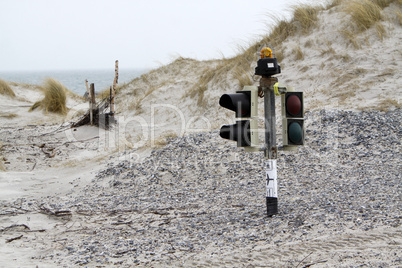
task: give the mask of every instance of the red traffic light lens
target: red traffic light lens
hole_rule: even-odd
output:
[[[287,98],[286,107],[287,111],[290,115],[295,116],[296,116],[300,113],[301,113],[302,106],[300,98],[296,95],[291,95]]]

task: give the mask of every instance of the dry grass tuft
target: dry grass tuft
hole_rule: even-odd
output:
[[[381,100],[381,101],[376,108],[376,109],[381,111],[388,112],[391,108],[395,107],[397,109],[401,109],[402,107],[402,102],[399,101],[401,100],[397,100],[392,98],[387,98],[383,100]]]
[[[293,18],[292,23],[295,25],[297,30],[301,32],[303,34],[308,34],[313,27],[317,25],[316,24],[318,20],[318,13],[321,7],[317,7],[309,5],[304,4],[302,5],[294,6],[293,9]]]
[[[151,144],[153,147],[160,148],[168,144],[171,140],[176,138],[178,137],[177,133],[171,130],[169,130],[165,132],[158,137],[151,141]]]
[[[344,36],[344,38],[350,41],[353,45],[357,49],[361,48],[361,41],[358,41],[358,34],[367,30],[375,26],[375,31],[380,39],[383,40],[387,33],[385,28],[381,21],[384,18],[382,14],[382,10],[386,7],[390,5],[394,0],[353,0],[351,1],[344,1],[344,11],[351,16],[351,24],[339,32]]]
[[[246,52],[240,55],[230,59],[225,59],[218,65],[214,67],[207,67],[203,70],[202,74],[199,78],[198,82],[194,84],[194,86],[186,93],[184,97],[197,98],[197,105],[204,108],[208,105],[208,100],[204,97],[205,93],[208,89],[211,82],[218,83],[222,83],[222,82],[230,71],[237,65],[242,66],[244,62],[240,63],[239,59],[244,59]]]
[[[0,93],[1,95],[5,95],[9,96],[14,97],[16,96],[12,89],[11,88],[8,83],[0,79]]]
[[[328,3],[327,4],[326,9],[328,10],[332,8],[340,5],[341,4],[343,0],[334,0]]]
[[[378,5],[381,9],[383,9],[389,6],[394,0],[371,0],[374,4]]]
[[[289,37],[294,35],[296,32],[296,28],[294,24],[288,21],[284,20],[280,20],[277,18],[273,18],[275,26],[276,27],[273,27],[270,34],[264,38],[263,39],[258,45],[258,47],[260,47],[264,44],[271,44],[271,46],[276,47],[278,46]]]
[[[358,30],[362,32],[368,29],[383,18],[381,13],[382,9],[376,2],[380,2],[382,1],[360,0],[355,0],[351,1],[346,1],[345,12],[351,15],[352,20],[356,26]]]
[[[219,71],[220,67],[219,65],[217,68],[205,68],[203,72],[203,76],[202,74],[197,83],[195,83],[193,87],[189,90],[186,96],[193,98],[197,97],[197,105],[203,107],[207,106],[206,105],[206,101],[204,98],[204,94],[205,92],[208,88],[208,83],[213,80],[216,74],[216,71]]]
[[[18,115],[14,113],[4,113],[0,112],[0,117],[10,119],[17,117],[18,117]]]
[[[304,54],[300,46],[295,47],[292,51],[292,54],[294,54],[296,60],[303,60],[304,58]]]
[[[47,112],[59,113],[63,115],[67,114],[66,99],[66,89],[59,81],[49,78],[45,80],[45,84],[43,88],[45,95],[44,99],[35,103],[31,106],[30,111],[31,111],[37,108],[43,109]]]
[[[382,25],[384,24],[378,23],[377,23],[375,27],[377,34],[377,35],[382,41],[387,35],[386,30],[384,26]]]
[[[352,31],[347,29],[344,29],[339,31],[345,39],[351,43],[355,49],[360,49],[361,47],[361,43],[358,39],[356,34]]]
[[[402,12],[400,11],[398,11],[397,14],[398,21],[401,26],[402,26]]]

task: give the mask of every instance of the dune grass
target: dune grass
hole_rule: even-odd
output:
[[[387,32],[382,21],[387,18],[382,14],[382,10],[390,5],[391,3],[396,2],[396,4],[402,4],[402,0],[356,0],[348,1],[344,0],[343,11],[350,15],[351,19],[349,25],[338,31],[344,36],[345,39],[350,41],[350,42],[355,48],[360,49],[361,47],[361,40],[358,39],[358,35],[363,32],[371,28],[373,28],[378,37],[382,40],[387,36]]]
[[[303,60],[304,58],[304,54],[302,48],[300,46],[296,46],[298,47],[294,47],[292,50],[292,54],[295,56],[295,60],[300,61],[298,60]]]
[[[3,80],[0,79],[0,93],[1,95],[5,95],[9,96],[14,97],[16,96],[12,89],[11,88],[8,83]]]
[[[372,27],[376,22],[380,21],[383,17],[381,12],[382,8],[385,4],[379,2],[385,2],[379,0],[375,1],[369,0],[355,0],[351,1],[345,1],[346,5],[345,8],[345,12],[348,13],[359,31],[364,31]]]
[[[45,95],[44,99],[35,103],[31,106],[30,111],[32,111],[38,108],[46,111],[47,112],[51,112],[60,114],[65,115],[67,114],[66,99],[66,89],[61,83],[54,79],[48,77],[45,81],[43,88]]]
[[[274,50],[274,55],[280,63],[284,58],[284,54],[280,51],[281,45],[288,37],[298,34],[304,35],[309,33],[315,27],[318,20],[318,12],[323,8],[319,6],[316,7],[311,5],[302,4],[293,7],[293,19],[289,21],[285,20],[281,20],[274,16],[272,18],[274,27],[268,25],[271,29],[270,33],[254,44],[245,48],[239,47],[240,53],[235,57],[228,59],[223,59],[221,64],[215,67],[207,68],[200,77],[198,82],[190,89],[186,96],[193,97],[197,97],[197,106],[206,107],[207,101],[204,97],[205,93],[208,89],[209,82],[215,82],[226,79],[228,72],[232,74],[229,79],[233,79],[237,81],[239,87],[234,90],[242,89],[244,85],[253,85],[254,67],[250,67],[258,58],[257,53],[265,46],[269,46]],[[301,59],[304,57],[299,48],[297,58]],[[277,48],[277,53],[275,53],[275,48]]]

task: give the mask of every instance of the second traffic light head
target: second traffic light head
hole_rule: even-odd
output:
[[[235,93],[222,95],[218,103],[223,107],[235,112],[236,118],[241,118],[241,120],[236,120],[236,124],[221,126],[220,135],[223,138],[235,141],[237,141],[237,147],[245,147],[245,151],[258,151],[258,112],[258,87],[252,86],[245,86],[243,89]]]

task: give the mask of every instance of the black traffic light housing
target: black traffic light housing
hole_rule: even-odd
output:
[[[223,107],[235,112],[235,117],[240,119],[235,122],[235,124],[222,126],[220,130],[220,137],[227,139],[237,141],[237,147],[245,147],[245,151],[258,151],[258,130],[257,132],[258,125],[258,87],[250,86],[246,86],[240,91],[236,91],[236,93],[226,94],[222,95],[218,103]]]
[[[281,95],[282,103],[282,111],[283,143],[284,147],[293,146],[304,145],[304,138],[305,134],[304,125],[304,107],[303,92],[287,92]]]

